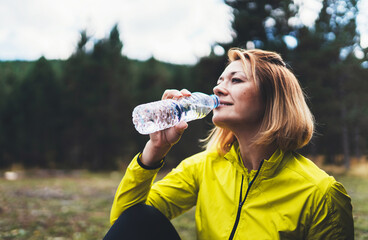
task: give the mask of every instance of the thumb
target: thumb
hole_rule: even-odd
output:
[[[185,130],[186,129],[188,128],[188,124],[184,121],[182,121],[178,123],[175,127],[176,132],[180,134],[181,136]]]

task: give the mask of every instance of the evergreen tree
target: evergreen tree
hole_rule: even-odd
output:
[[[55,73],[50,64],[43,56],[35,64],[33,68],[24,80],[14,91],[10,99],[4,112],[7,129],[6,135],[8,139],[8,156],[27,166],[53,167],[60,159],[59,153],[60,137],[63,128],[62,99],[62,86],[59,80],[55,77]]]
[[[4,168],[9,166],[14,163],[18,162],[19,160],[15,154],[16,135],[17,127],[15,124],[15,117],[18,113],[17,109],[10,107],[15,104],[14,97],[15,91],[20,83],[20,79],[13,71],[9,71],[0,78],[0,167]]]
[[[232,25],[235,35],[232,43],[230,44],[223,45],[227,51],[228,47],[258,48],[277,51],[282,54],[287,54],[287,46],[284,39],[286,36],[295,37],[296,33],[296,29],[294,25],[289,24],[289,20],[297,14],[298,8],[292,0],[263,1],[243,0],[228,0],[224,2],[233,8],[234,20]]]
[[[299,42],[298,46],[294,54],[294,60],[297,71],[302,74],[300,78],[305,85],[311,97],[312,109],[316,116],[317,122],[319,122],[318,128],[320,137],[316,140],[314,147],[319,146],[320,150],[314,149],[314,152],[322,152],[326,155],[332,157],[338,153],[343,153],[345,166],[349,168],[350,150],[351,145],[350,138],[348,117],[351,106],[351,102],[349,102],[349,96],[356,93],[349,90],[351,86],[355,86],[360,78],[355,74],[360,71],[351,71],[353,66],[361,66],[353,55],[355,49],[359,48],[359,35],[356,31],[356,22],[357,9],[355,0],[340,0],[338,1],[323,1],[323,7],[314,28],[309,29],[305,28],[300,31],[298,36]]]
[[[127,125],[131,115],[130,99],[129,66],[128,60],[121,55],[122,45],[117,24],[112,29],[108,38],[97,41],[93,49],[90,53],[85,51],[84,45],[89,37],[83,31],[76,53],[67,61],[65,80],[67,88],[70,126],[66,132],[65,137],[65,143],[70,145],[71,150],[68,153],[69,166],[80,167],[86,167],[94,169],[108,168],[112,166],[118,157],[124,154],[124,142],[128,137]]]

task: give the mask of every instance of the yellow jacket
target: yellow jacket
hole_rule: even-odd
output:
[[[126,173],[117,190],[111,212],[110,220],[112,225],[124,210],[135,204],[144,202],[155,207],[171,219],[196,206],[195,220],[198,239],[214,240],[231,238],[236,239],[324,239],[354,239],[354,231],[351,201],[342,185],[319,168],[309,160],[294,152],[284,152],[277,150],[269,160],[263,160],[259,170],[248,173],[241,160],[237,143],[233,145],[231,149],[223,158],[216,152],[206,151],[195,155],[184,160],[163,179],[153,184],[154,179],[159,169],[149,170],[142,168],[137,162],[138,154],[133,160],[127,169]]]

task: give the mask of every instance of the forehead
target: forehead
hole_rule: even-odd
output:
[[[241,60],[237,60],[232,62],[225,68],[224,72],[244,72],[243,64],[242,64]]]
[[[247,60],[245,63],[245,66],[244,65],[242,61],[243,60],[234,60],[236,61],[232,61],[225,69],[222,75],[225,75],[234,73],[238,72],[239,73],[244,73],[249,79],[252,75],[250,71],[250,64]],[[245,69],[243,68],[245,67]]]

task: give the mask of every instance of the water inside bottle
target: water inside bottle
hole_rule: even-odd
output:
[[[148,134],[174,126],[181,121],[185,121],[188,122],[197,119],[204,118],[213,108],[218,106],[218,99],[215,95],[209,96],[202,93],[194,93],[188,98],[183,98],[178,101],[168,99],[140,105],[135,108],[133,112],[133,122],[138,132],[142,134]]]
[[[185,110],[183,111],[181,119],[187,122],[197,119],[200,119],[205,117],[212,109],[213,108],[203,105],[198,105],[196,106],[190,105],[186,111]]]
[[[179,111],[175,106],[177,105],[171,100],[166,100],[163,102],[159,102],[141,105],[135,108],[133,112],[133,123],[138,132],[142,134],[147,134],[151,133],[167,128],[176,124],[179,122]],[[168,105],[172,105],[172,107],[168,107]]]

